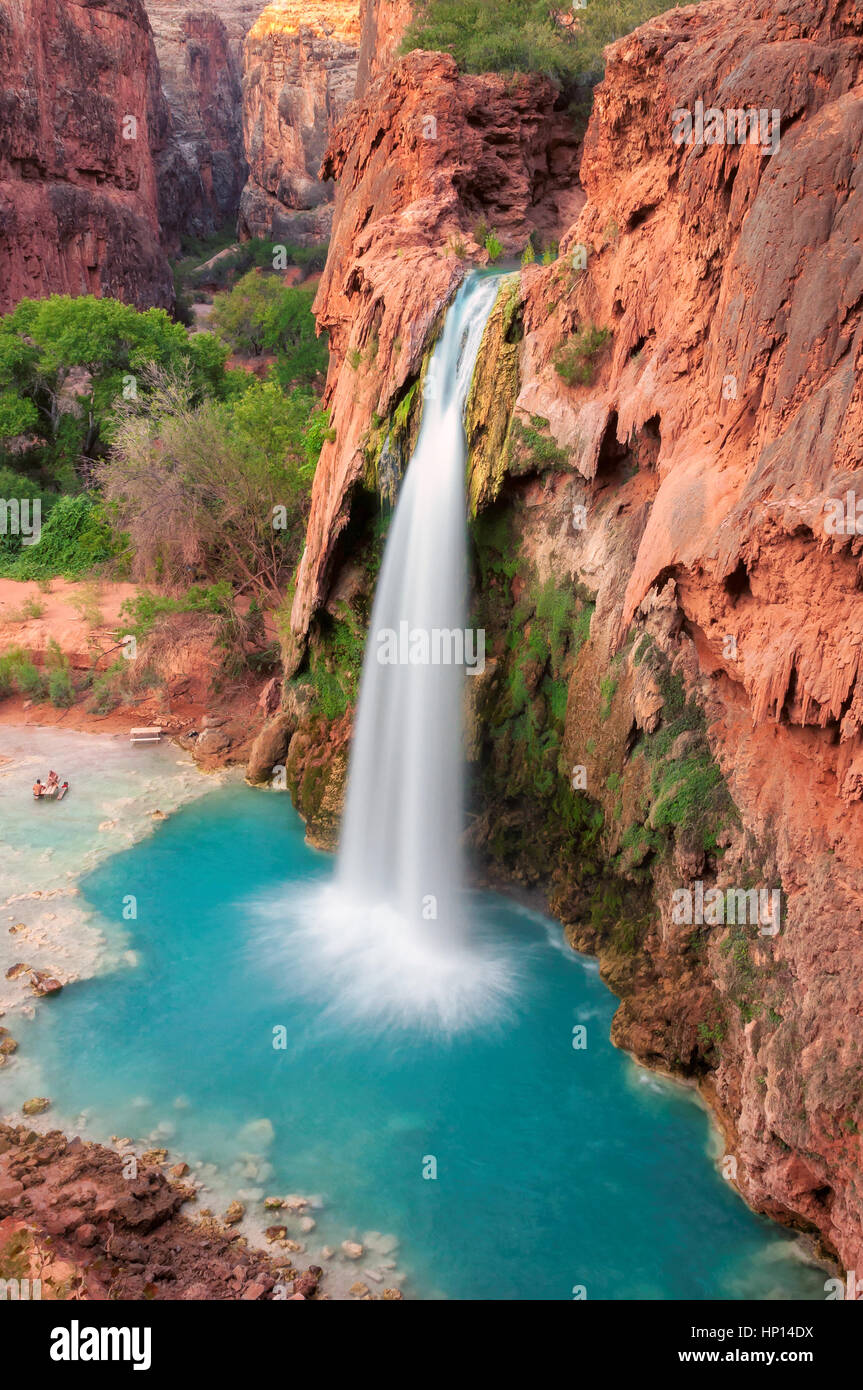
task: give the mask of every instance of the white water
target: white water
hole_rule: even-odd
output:
[[[388,1022],[423,1023],[449,1032],[491,1018],[512,989],[512,968],[484,943],[464,918],[462,860],[464,739],[463,726],[464,664],[380,664],[380,634],[408,625],[409,632],[464,631],[467,617],[465,404],[482,336],[499,288],[499,278],[471,275],[449,311],[427,374],[420,434],[401,489],[379,577],[362,674],[336,883],[315,901],[293,943],[294,966],[315,988],[327,981],[331,1011],[343,1021],[345,1012]]]

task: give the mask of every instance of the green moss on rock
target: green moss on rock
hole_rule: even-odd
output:
[[[518,391],[518,346],[521,334],[520,313],[520,281],[516,274],[503,281],[487,324],[478,356],[467,404],[466,427],[469,450],[468,485],[470,512],[474,517],[498,497],[507,466],[510,423]]]

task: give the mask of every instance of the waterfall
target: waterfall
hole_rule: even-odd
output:
[[[350,763],[345,818],[335,881],[303,912],[304,928],[294,939],[294,967],[317,993],[326,988],[331,1010],[343,1024],[346,1011],[377,1022],[418,1024],[449,1032],[492,1018],[512,989],[512,968],[465,915],[460,843],[463,826],[463,698],[467,669],[482,666],[485,635],[467,630],[467,570],[465,405],[483,333],[499,288],[500,277],[474,272],[466,279],[449,311],[426,375],[420,433],[400,491],[378,581],[364,661]]]
[[[476,655],[479,644],[475,633],[466,633],[467,601],[464,409],[481,340],[499,285],[498,277],[472,275],[460,290],[448,314],[427,373],[419,438],[402,486],[385,551],[371,619],[354,734],[338,873],[341,888],[372,907],[384,904],[398,914],[405,930],[456,936],[462,877],[460,859],[463,759],[462,710],[466,660]],[[442,637],[434,651],[434,634],[450,634],[445,651]],[[434,655],[464,659],[435,663]]]

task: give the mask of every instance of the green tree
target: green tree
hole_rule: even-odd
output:
[[[292,380],[310,381],[327,367],[328,351],[325,337],[318,339],[311,309],[314,296],[312,291],[284,286],[277,277],[252,268],[229,292],[216,296],[212,318],[214,329],[236,353],[257,356],[265,352],[275,354],[279,359],[279,377],[286,385]]]
[[[276,595],[299,557],[320,432],[316,397],[304,390],[284,394],[274,381],[250,380],[246,392],[229,401],[206,400],[196,404],[187,379],[158,368],[151,369],[146,411],[130,404],[115,432],[109,458],[97,468],[98,480],[119,524],[129,533],[136,575],[181,586],[203,575],[264,595]]]
[[[160,308],[140,312],[116,299],[54,295],[42,301],[22,300],[11,313],[0,318],[0,441],[34,430],[50,449],[65,455],[93,455],[103,429],[108,426],[116,397],[138,391],[140,374],[146,365],[187,366],[198,393],[217,391],[224,372],[227,348],[210,334],[190,336]]]

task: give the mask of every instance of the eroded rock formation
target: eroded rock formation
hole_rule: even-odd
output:
[[[597,98],[580,171],[589,202],[562,244],[559,265],[526,273],[518,413],[548,421],[551,435],[587,486],[560,477],[548,483],[546,571],[558,565],[597,595],[590,642],[570,682],[570,700],[583,699],[610,665],[633,621],[650,634],[706,714],[708,741],[741,819],[726,843],[679,840],[671,863],[653,866],[659,922],[649,928],[616,1025],[617,1040],[672,1067],[696,1072],[711,1058],[705,1088],[713,1097],[740,1168],[740,1186],[755,1205],[812,1223],[852,1268],[863,1258],[860,1125],[863,1105],[863,1056],[857,1030],[863,957],[860,636],[863,626],[859,536],[829,532],[827,499],[845,496],[863,462],[863,200],[858,169],[863,126],[863,18],[835,0],[774,4],[750,18],[721,2],[669,13],[615,45]],[[776,936],[674,924],[671,891],[713,877],[722,886],[782,885],[784,918]],[[673,144],[672,111],[698,102],[724,110],[757,107],[781,113],[781,140],[774,153],[755,143]],[[606,791],[611,764],[593,769],[607,816],[634,791],[635,760],[627,754],[639,722],[637,685],[649,695],[630,648],[608,716],[620,720],[615,752],[623,783]],[[553,362],[562,345],[590,327],[610,331],[589,384],[565,386]],[[570,707],[565,760],[583,764],[590,731]],[[586,528],[564,532],[567,506],[587,503]],[[594,737],[609,758],[616,739],[595,721]],[[688,786],[693,799],[707,794],[696,778]],[[686,785],[686,758],[671,765]]]
[[[158,66],[146,14],[139,0],[17,0],[0,8],[0,311],[7,311],[23,296],[38,297],[52,292],[109,294],[143,307],[172,303],[172,279],[160,243],[155,159],[167,138],[167,114],[159,90]]]
[[[563,237],[559,259],[506,283],[488,331],[469,413],[478,597],[491,660],[474,689],[470,749],[476,770],[474,848],[500,871],[544,891],[577,946],[599,952],[605,976],[622,999],[613,1037],[648,1063],[697,1081],[727,1137],[727,1175],[756,1207],[811,1232],[850,1269],[863,1264],[863,1053],[857,1027],[863,1008],[863,843],[860,651],[863,611],[855,480],[863,462],[863,215],[859,176],[863,115],[863,17],[841,0],[774,0],[753,15],[716,0],[657,18],[614,46],[596,99],[580,174],[588,200]],[[339,179],[333,247],[316,306],[334,349],[327,392],[336,438],[322,453],[293,613],[295,668],[312,623],[333,619],[355,582],[362,499],[396,478],[415,417],[415,386],[439,317],[466,267],[484,259],[471,230],[480,215],[514,248],[527,237],[537,202],[561,212],[556,179],[575,192],[569,158],[547,140],[555,102],[539,87],[459,76],[449,58],[415,53],[374,79],[334,136],[324,169]],[[671,112],[704,108],[780,111],[780,142],[675,144]],[[781,910],[766,920],[676,915],[674,893],[700,890],[780,893]],[[435,117],[437,145],[423,138],[425,117]]]
[[[332,188],[318,175],[330,131],[354,96],[360,35],[359,0],[277,0],[263,11],[247,36],[244,49],[243,118],[249,178],[241,199],[240,228],[241,234],[298,242],[327,239],[331,218]]]
[[[167,236],[175,245],[181,235],[205,237],[223,225],[234,223],[247,173],[242,134],[242,41],[262,6],[262,0],[237,0],[227,5],[191,5],[188,0],[146,0],[161,72],[162,89],[171,114],[171,136],[159,160],[160,216]]]
[[[431,330],[465,272],[467,258],[489,260],[476,237],[493,228],[508,252],[520,252],[537,227],[550,234],[573,195],[579,139],[551,83],[536,75],[511,81],[496,75],[464,76],[449,55],[415,52],[395,63],[350,109],[334,134],[322,172],[337,180],[336,212],[330,254],[315,304],[319,324],[330,333],[331,363],[326,394],[336,441],[325,445],[316,476],[306,548],[291,623],[301,636],[324,596],[329,562],[347,516],[350,490],[364,474],[366,462],[362,444],[372,416],[385,418],[418,373]]]

